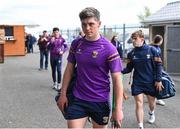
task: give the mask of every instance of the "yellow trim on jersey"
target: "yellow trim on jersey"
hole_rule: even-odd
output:
[[[118,54],[118,52],[117,52],[113,54],[108,57],[108,59]]]
[[[158,62],[162,62],[161,58],[159,57],[154,57],[154,61]]]
[[[108,60],[108,62],[110,62],[116,59],[120,58],[120,56],[115,56],[117,57],[110,59],[112,60]]]

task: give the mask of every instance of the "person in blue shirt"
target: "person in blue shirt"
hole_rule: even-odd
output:
[[[136,107],[136,116],[138,124],[140,129],[143,129],[143,118],[144,120],[143,102],[144,94],[147,95],[150,110],[149,113],[149,118],[148,122],[150,123],[154,123],[155,121],[155,116],[154,112],[155,106],[156,90],[161,91],[163,87],[162,84],[161,80],[162,72],[162,66],[161,68],[162,62],[159,54],[155,48],[145,43],[143,31],[139,30],[132,33],[131,37],[133,42],[134,48],[133,50],[129,52],[127,56],[128,62],[126,68],[123,69],[122,73],[124,74],[132,72],[132,70],[134,70],[133,75],[133,80],[131,88],[132,94],[133,97],[134,95]]]
[[[150,44],[155,47],[157,51],[160,55],[161,57],[162,55],[161,54],[161,50],[160,46],[162,45],[163,41],[163,37],[160,35],[155,35],[153,39],[153,42]],[[163,106],[165,106],[165,102],[163,100],[159,99],[157,99],[156,102],[156,104]]]

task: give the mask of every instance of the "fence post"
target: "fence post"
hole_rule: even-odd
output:
[[[106,36],[106,28],[105,24],[103,30],[104,36]]]

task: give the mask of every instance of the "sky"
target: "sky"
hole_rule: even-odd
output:
[[[139,23],[137,16],[138,14],[143,13],[145,5],[150,8],[151,13],[154,13],[171,2],[178,1],[176,0],[1,0],[0,7],[0,24],[39,24],[41,29],[48,29],[52,28],[56,26],[63,29],[68,28],[73,28],[80,27],[79,12],[86,7],[94,7],[98,9],[101,13],[101,17],[102,25],[119,25],[124,23],[129,24],[135,24]]]

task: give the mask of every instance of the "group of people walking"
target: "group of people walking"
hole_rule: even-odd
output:
[[[124,117],[123,110],[123,89],[122,76],[133,71],[133,78],[131,90],[135,100],[135,109],[137,121],[137,125],[140,129],[144,128],[143,124],[144,120],[143,99],[146,94],[149,106],[149,116],[148,123],[155,123],[155,112],[156,92],[162,90],[163,86],[161,81],[162,73],[162,67],[161,52],[159,46],[163,41],[162,36],[158,35],[156,36],[152,45],[149,45],[145,43],[143,31],[139,30],[132,33],[131,38],[133,42],[134,48],[127,56],[127,64],[124,69],[122,65],[122,46],[118,41],[116,36],[113,37],[111,43],[99,33],[101,23],[100,18],[100,12],[96,9],[92,7],[89,7],[82,10],[79,14],[83,35],[78,37],[72,42],[69,51],[68,60],[63,77],[62,86],[61,85],[61,73],[62,57],[67,48],[66,42],[59,32],[59,28],[53,28],[53,34],[48,37],[47,31],[43,31],[43,35],[39,38],[38,43],[40,50],[40,70],[43,70],[43,61],[45,56],[45,69],[48,69],[48,54],[50,50],[50,62],[52,71],[53,87],[61,92],[59,99],[57,101],[57,105],[67,121],[68,128],[84,128],[88,118],[91,118],[93,128],[107,128],[110,118],[113,122],[112,128],[120,128],[122,125],[122,121]],[[70,104],[67,94],[68,88],[75,70],[77,71],[75,83],[72,91],[73,97]],[[112,79],[114,99],[115,106],[111,114],[110,93],[110,75]]]

